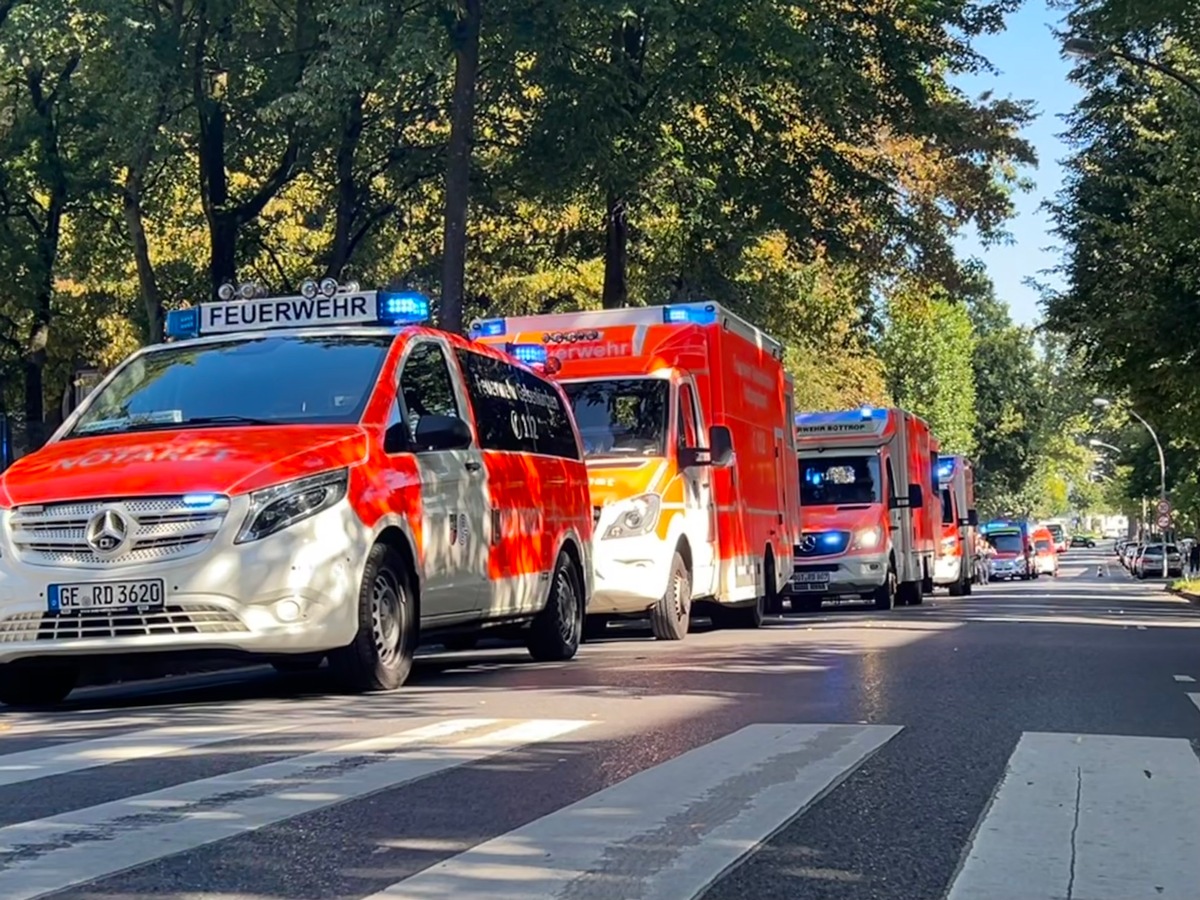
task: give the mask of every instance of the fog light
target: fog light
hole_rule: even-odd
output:
[[[276,605],[275,614],[278,619],[284,622],[292,622],[297,620],[301,614],[301,606],[294,600],[289,600],[280,601]]]

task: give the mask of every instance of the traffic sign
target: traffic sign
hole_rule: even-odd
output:
[[[1169,515],[1164,514],[1157,517],[1157,524],[1160,529],[1167,529],[1171,523],[1171,519]]]
[[[1164,498],[1158,501],[1156,507],[1157,513],[1161,516],[1166,516],[1170,514],[1171,510],[1171,505],[1168,499]]]

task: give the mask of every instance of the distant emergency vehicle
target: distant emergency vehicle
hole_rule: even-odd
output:
[[[975,528],[978,522],[975,506],[973,470],[969,461],[960,454],[940,457],[937,472],[939,480],[942,516],[939,546],[934,571],[934,585],[947,587],[951,595],[958,596],[970,594],[975,576]]]
[[[985,539],[995,551],[990,562],[990,578],[998,580],[1029,580],[1039,577],[1033,541],[1033,527],[1029,522],[1018,519],[999,519],[987,522],[982,528]]]
[[[656,637],[675,641],[686,636],[693,609],[724,626],[758,628],[767,612],[778,612],[790,572],[799,513],[799,492],[794,470],[793,385],[783,366],[781,344],[725,309],[708,302],[681,305],[579,312],[475,321],[470,332],[479,341],[505,347],[554,373],[571,400],[584,443],[595,515],[593,624],[603,626],[607,617],[649,614]]]
[[[803,609],[818,609],[825,598],[858,595],[873,600],[877,609],[891,609],[894,605],[919,604],[933,588],[936,545],[941,526],[937,471],[939,444],[925,421],[905,410],[864,407],[860,410],[808,413],[796,416],[803,525],[791,587],[793,605]]]
[[[495,350],[423,326],[429,303],[420,294],[349,290],[328,279],[304,282],[301,296],[232,298],[170,313],[166,326],[171,342],[139,350],[110,373],[41,449],[15,462],[0,478],[0,699],[9,703],[54,703],[69,694],[86,657],[200,651],[238,651],[267,656],[282,670],[315,667],[324,659],[351,690],[394,689],[406,680],[418,640],[467,641],[484,625],[520,630],[534,659],[563,660],[577,653],[590,589],[591,510],[581,444],[566,398],[557,385]]]

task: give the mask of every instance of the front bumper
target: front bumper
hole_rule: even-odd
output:
[[[201,554],[167,562],[97,567],[33,565],[19,560],[6,528],[0,528],[0,664],[23,659],[164,652],[229,651],[257,654],[292,654],[325,651],[349,644],[358,629],[357,602],[366,549],[370,547],[370,536],[346,500],[270,536],[244,544],[233,543],[250,504],[247,497],[234,498],[219,532]],[[51,613],[49,607],[50,585],[129,581],[163,578],[164,600],[162,607],[91,612]]]
[[[993,579],[1002,579],[1028,576],[1028,569],[1024,560],[990,560],[989,565],[989,576]]]
[[[794,594],[821,594],[827,596],[863,595],[872,593],[885,583],[888,569],[888,557],[886,552],[868,554],[858,554],[828,558],[815,557],[796,562],[788,589]]]
[[[594,592],[588,607],[588,613],[613,615],[644,613],[656,605],[666,592],[675,545],[661,541],[654,533],[637,537],[602,540],[598,537],[591,542],[594,571]]]

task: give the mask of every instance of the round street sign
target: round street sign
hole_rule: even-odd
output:
[[[1170,515],[1159,515],[1157,519],[1157,524],[1160,529],[1165,529],[1169,527],[1171,522]]]
[[[1169,515],[1171,508],[1170,501],[1164,498],[1158,501],[1156,507],[1157,512],[1161,516]]]

